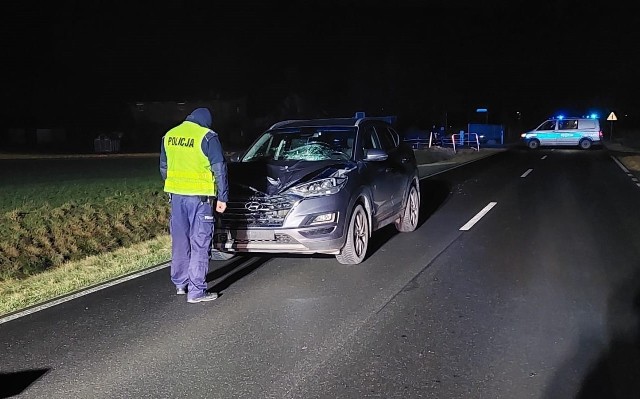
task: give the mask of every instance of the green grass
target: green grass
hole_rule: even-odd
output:
[[[56,298],[83,289],[162,263],[170,260],[170,239],[167,234],[154,239],[98,255],[90,256],[78,261],[68,262],[63,265],[23,279],[7,279],[0,281],[0,317]]]
[[[158,168],[158,155],[142,157],[105,157],[62,159],[40,159],[0,160],[0,186],[3,192],[0,202],[0,281],[11,279],[22,279],[62,265],[68,262],[114,250],[153,239],[167,233],[169,210]]]
[[[55,207],[70,201],[95,203],[106,198],[144,189],[159,191],[163,190],[159,171],[157,154],[144,157],[120,157],[108,158],[104,157],[67,159],[0,159],[0,187],[2,187],[2,196],[0,200],[0,214],[19,208],[26,211],[39,208],[44,205]]]

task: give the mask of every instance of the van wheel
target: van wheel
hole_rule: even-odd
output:
[[[335,256],[340,264],[360,264],[364,259],[367,251],[369,236],[369,228],[367,215],[364,209],[361,205],[357,205],[352,214],[347,232],[347,236],[345,244],[340,253]]]
[[[579,143],[580,148],[586,150],[590,149],[592,145],[591,141],[588,139],[581,139]]]
[[[528,142],[528,148],[533,149],[538,149],[540,145],[540,143],[537,139],[533,139]]]

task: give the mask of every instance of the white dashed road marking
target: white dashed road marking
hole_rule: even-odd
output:
[[[540,158],[543,160],[547,158],[547,155],[545,155]]]
[[[529,169],[519,177],[524,178],[528,176],[526,175],[529,175],[533,170],[534,169]]]
[[[464,225],[458,230],[464,231],[467,231],[471,229],[477,222],[497,204],[497,202],[490,202],[489,204]]]

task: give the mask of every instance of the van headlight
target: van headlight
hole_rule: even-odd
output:
[[[308,197],[330,195],[337,193],[345,186],[348,178],[345,176],[340,176],[338,177],[334,177],[317,180],[297,185],[286,191],[288,193],[304,197]]]

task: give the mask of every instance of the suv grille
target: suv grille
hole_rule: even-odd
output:
[[[275,196],[266,196],[262,197],[254,196],[238,200],[230,200],[227,204],[227,208],[222,217],[222,224],[229,228],[264,227],[281,227],[288,213],[292,208],[298,198],[289,196],[277,195]]]

